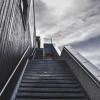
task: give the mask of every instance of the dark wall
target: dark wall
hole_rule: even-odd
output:
[[[44,44],[44,52],[45,58],[46,58],[50,57],[54,59],[58,59],[59,57],[59,56],[53,45],[54,44]]]
[[[0,91],[4,85],[9,77],[16,66],[18,62],[21,58],[23,54],[29,45],[31,48],[31,39],[29,29],[29,12],[30,4],[30,0],[0,0]]]

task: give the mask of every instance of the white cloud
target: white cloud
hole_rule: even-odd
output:
[[[48,6],[53,8],[55,10],[51,12],[53,12],[58,15],[62,15],[65,11],[65,10],[70,8],[70,7],[74,6],[74,4],[73,0],[43,0]]]
[[[89,40],[93,38],[95,39],[100,36],[100,0],[34,0],[36,1],[36,5],[37,29],[38,35],[49,38],[49,37],[53,36],[53,42],[55,42],[58,46],[62,46],[68,44],[74,44],[72,45],[78,44],[83,45],[83,47],[82,46],[76,46],[77,50],[84,55],[84,56],[92,61],[94,60],[94,61],[96,65],[100,65],[98,58],[99,59],[100,59],[98,56],[99,54],[98,45],[94,44],[91,44],[93,43],[88,41],[91,41]],[[90,49],[93,48],[94,46],[96,50],[94,54],[93,54]],[[89,48],[90,52],[88,51],[87,53],[87,48]],[[83,48],[87,44],[87,42],[89,42],[88,45]],[[99,42],[100,41],[96,42],[99,43]],[[96,59],[93,59],[94,58]]]
[[[92,63],[96,66],[98,66],[96,67],[100,69],[100,55],[99,50],[100,52],[100,47],[95,48],[97,49],[91,49],[93,48],[94,47],[90,46],[91,50],[88,51],[84,49],[83,50],[79,50],[78,48],[78,52],[86,58]],[[92,47],[92,48],[91,48],[91,47]]]

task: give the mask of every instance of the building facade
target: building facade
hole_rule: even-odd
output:
[[[29,29],[29,18],[30,2],[32,0],[0,0],[0,90],[2,89],[8,79],[23,55],[27,48],[31,49],[31,37]]]

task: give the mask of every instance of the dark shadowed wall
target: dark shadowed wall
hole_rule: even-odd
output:
[[[29,45],[31,49],[31,43],[29,27],[29,18],[30,2],[32,0],[0,0],[0,91],[4,85],[11,74],[24,53]]]

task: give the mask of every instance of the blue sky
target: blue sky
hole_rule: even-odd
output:
[[[47,38],[51,37],[53,38],[53,42],[56,43],[57,46],[61,47],[69,44],[90,61],[98,67],[100,67],[100,28],[100,0],[35,0],[36,14],[36,20],[37,34],[43,37],[47,37]],[[30,17],[31,33],[33,33],[33,24],[32,9],[31,12]],[[31,5],[32,7],[32,4]]]

